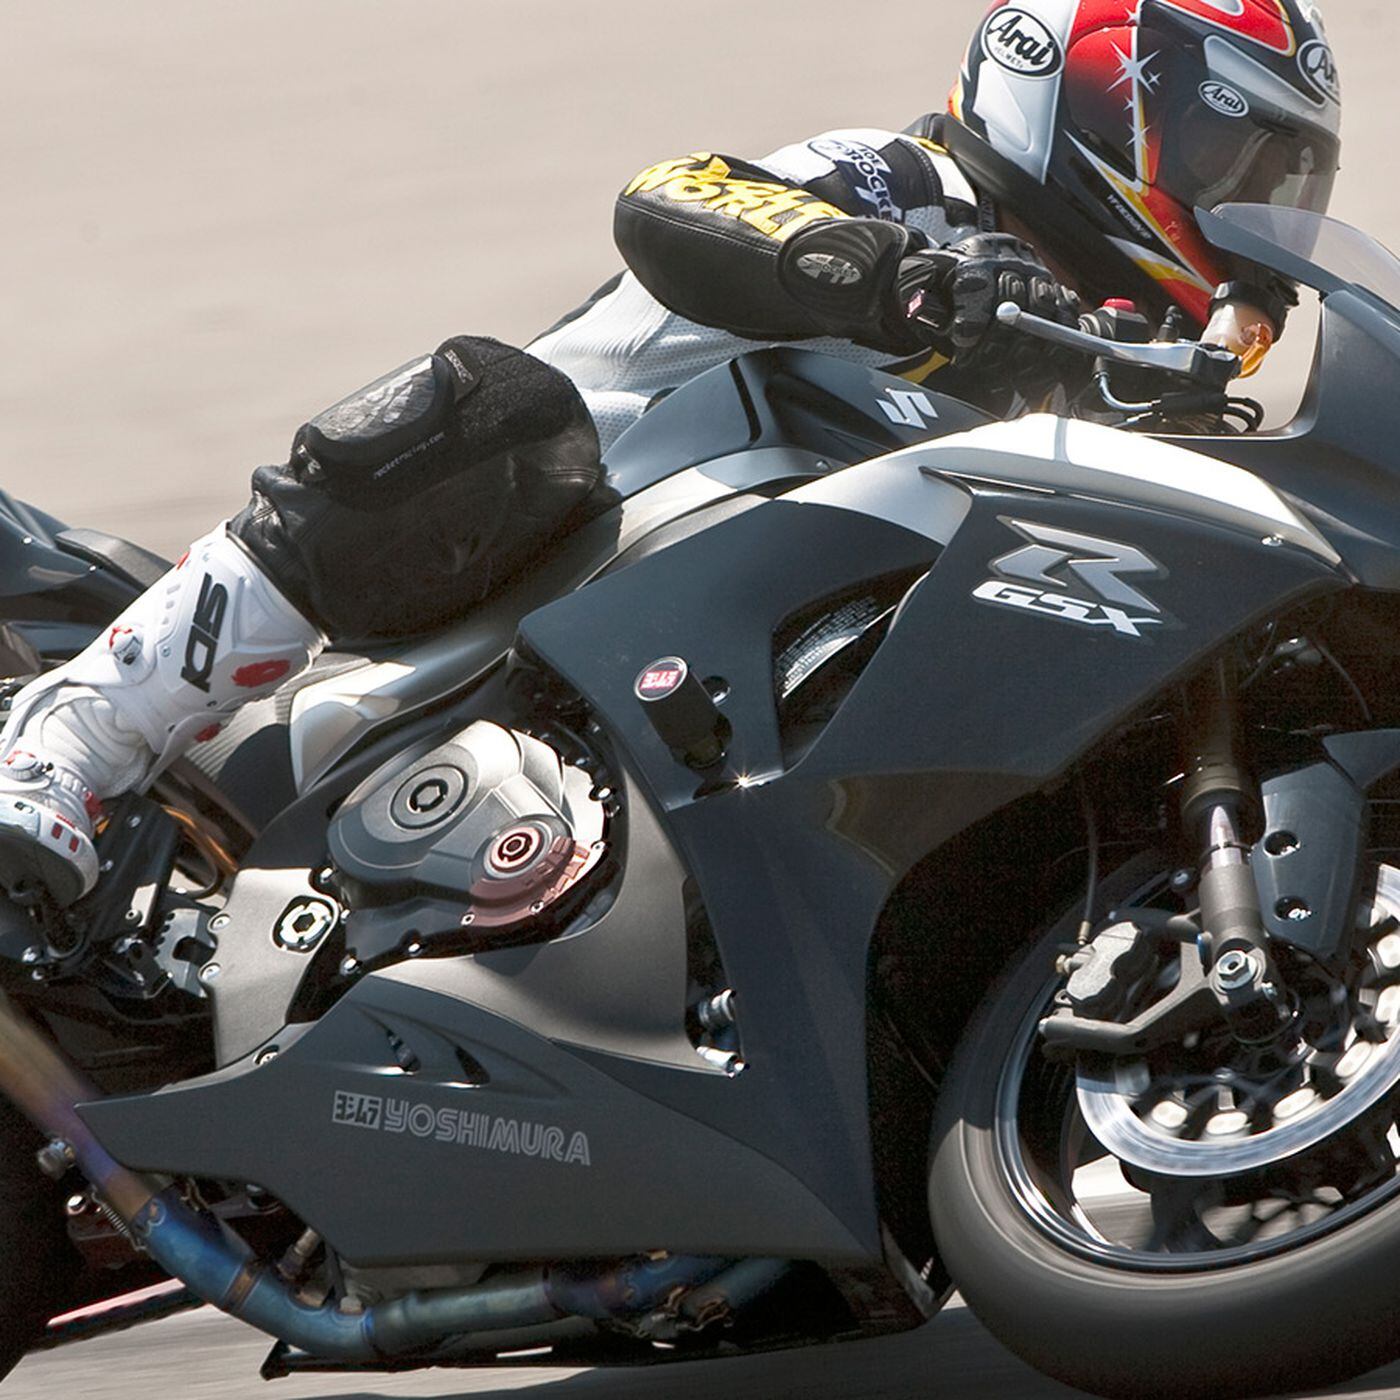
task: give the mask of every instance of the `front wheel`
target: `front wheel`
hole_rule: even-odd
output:
[[[999,1340],[1047,1375],[1101,1395],[1139,1400],[1226,1400],[1331,1385],[1400,1356],[1400,1136],[1392,1064],[1400,1053],[1400,989],[1400,946],[1375,946],[1393,935],[1400,909],[1400,874],[1383,871],[1361,919],[1376,934],[1370,957],[1344,992],[1317,977],[1318,1012],[1309,1011],[1307,977],[1300,977],[1300,1030],[1285,1052],[1244,1046],[1225,1029],[1107,1069],[1046,1055],[1038,1028],[1064,986],[1053,966],[1077,919],[1049,931],[987,998],[960,1046],[945,1082],[934,1134],[929,1203],[940,1252],[969,1305]],[[1138,871],[1113,900],[1169,907],[1166,880]],[[1121,1154],[1109,1151],[1089,1127],[1090,1119]],[[1164,965],[1157,986],[1170,986],[1173,973]],[[1117,1099],[1104,1109],[1104,1082]]]

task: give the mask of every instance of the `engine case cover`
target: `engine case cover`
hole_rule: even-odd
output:
[[[467,901],[478,927],[506,923],[534,915],[571,887],[596,864],[603,851],[604,807],[592,794],[592,779],[539,739],[487,721],[476,721],[447,742],[416,755],[399,756],[369,778],[347,798],[328,830],[331,855],[339,870],[363,886],[380,887],[390,897],[421,890],[448,893]]]

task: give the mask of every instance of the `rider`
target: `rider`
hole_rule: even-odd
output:
[[[1293,293],[1278,279],[1220,256],[1202,238],[1192,210],[1232,200],[1325,209],[1337,165],[1340,107],[1336,71],[1313,0],[1000,0],[975,33],[947,113],[922,118],[905,131],[837,130],[753,162],[708,153],[664,161],[639,174],[619,196],[615,233],[628,270],[522,352],[482,338],[457,337],[315,417],[296,433],[288,463],[255,472],[250,506],[209,534],[78,657],[20,690],[0,742],[0,885],[38,880],[62,906],[87,893],[98,878],[92,836],[103,798],[137,788],[246,701],[267,693],[306,667],[331,636],[347,641],[424,630],[462,612],[602,500],[600,454],[663,393],[759,344],[792,341],[943,388],[1006,415],[1021,410],[1050,388],[1055,359],[1021,353],[994,321],[1002,301],[1071,323],[1081,299],[1129,298],[1155,321],[1174,313],[1242,354],[1258,355],[1281,329]]]

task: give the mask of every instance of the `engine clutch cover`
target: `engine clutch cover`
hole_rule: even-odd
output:
[[[343,804],[328,832],[332,859],[345,876],[393,897],[418,890],[448,893],[469,902],[474,924],[490,927],[538,914],[586,874],[603,855],[604,807],[591,795],[592,780],[541,740],[487,721],[477,721],[444,743],[414,757],[400,756],[367,779]]]

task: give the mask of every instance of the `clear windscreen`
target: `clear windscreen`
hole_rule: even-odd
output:
[[[1400,309],[1400,260],[1376,239],[1340,221],[1315,212],[1272,205],[1235,203],[1222,205],[1213,212],[1220,221],[1248,236],[1248,245],[1231,248],[1326,294],[1347,285],[1362,288],[1393,308]],[[1282,255],[1272,260],[1264,256],[1270,248]],[[1225,244],[1227,239],[1212,236],[1212,240]]]

